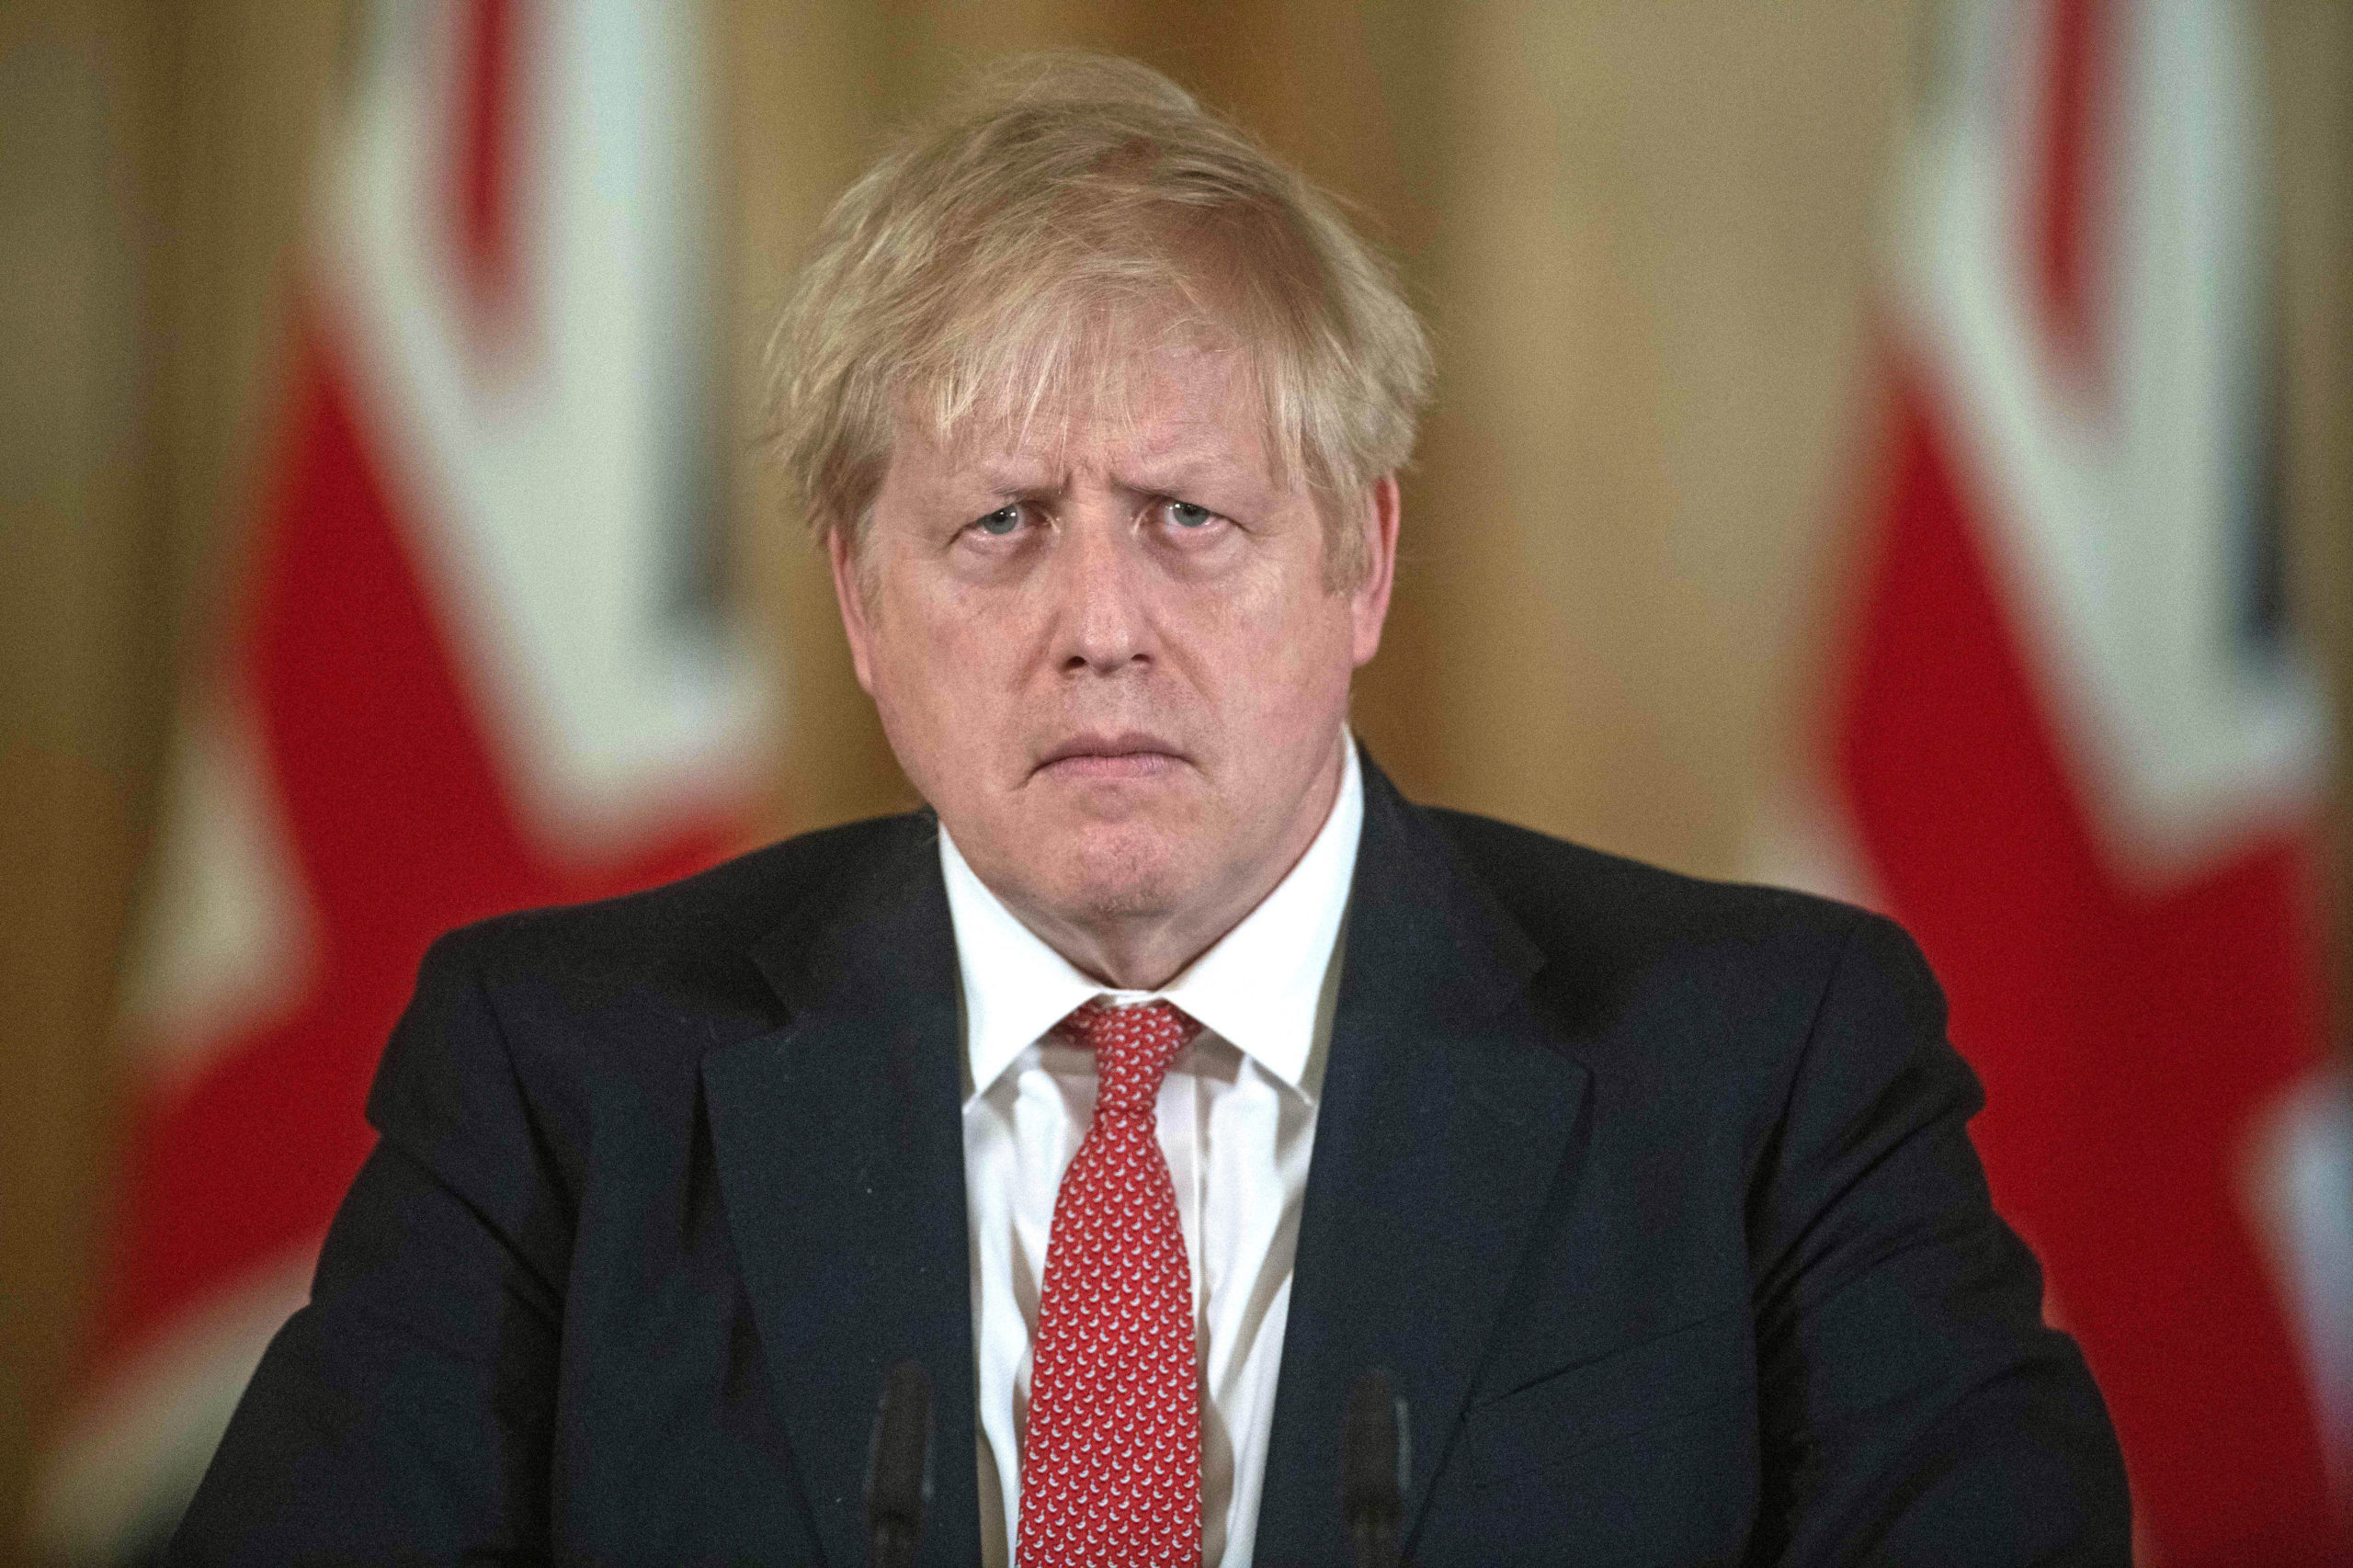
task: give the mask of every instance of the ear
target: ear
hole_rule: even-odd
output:
[[[836,599],[858,681],[870,698],[874,693],[870,652],[873,633],[855,550],[847,528],[836,525],[826,531],[826,545]]]
[[[1402,514],[1400,490],[1393,473],[1383,475],[1370,486],[1364,499],[1362,521],[1369,555],[1368,571],[1362,582],[1351,592],[1354,665],[1362,666],[1377,653],[1391,597]]]

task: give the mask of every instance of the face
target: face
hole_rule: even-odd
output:
[[[1253,401],[1239,394],[1230,354],[1170,347],[1145,365],[1134,418],[1115,428],[1102,422],[1034,420],[1041,437],[940,445],[904,424],[860,544],[834,540],[835,578],[856,667],[901,763],[980,877],[1034,930],[1089,971],[1120,984],[1157,985],[1242,917],[1281,878],[1323,824],[1342,772],[1342,731],[1352,672],[1376,651],[1388,600],[1397,525],[1396,486],[1385,477],[1339,521],[1365,532],[1373,566],[1357,588],[1325,586],[1325,514],[1302,479],[1275,479]]]

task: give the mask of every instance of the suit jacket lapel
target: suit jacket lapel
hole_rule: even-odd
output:
[[[963,1175],[954,946],[929,815],[910,818],[882,854],[864,859],[756,948],[753,956],[791,1012],[785,1027],[711,1054],[702,1068],[717,1173],[748,1295],[770,1369],[778,1407],[827,1560],[840,1565],[867,1560],[862,1496],[876,1405],[888,1367],[904,1357],[922,1361],[933,1381],[934,1494],[922,1560],[969,1565],[979,1554],[969,1247]]]
[[[1288,1564],[1347,1560],[1339,1506],[1341,1420],[1349,1387],[1365,1369],[1385,1369],[1410,1407],[1412,1474],[1406,1504],[1409,1532],[1419,1515],[1537,1218],[1556,1181],[1585,1092],[1586,1070],[1555,1049],[1525,996],[1540,955],[1506,914],[1462,870],[1450,847],[1368,761],[1365,824],[1350,904],[1343,972],[1304,1204],[1256,1542],[1257,1561]]]

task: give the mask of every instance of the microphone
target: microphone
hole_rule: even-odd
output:
[[[1394,1394],[1387,1373],[1374,1370],[1362,1373],[1351,1389],[1343,1430],[1342,1506],[1355,1568],[1400,1568],[1404,1493],[1410,1478],[1409,1434],[1405,1401]]]
[[[870,1533],[870,1560],[874,1568],[914,1568],[932,1489],[931,1451],[931,1382],[926,1369],[917,1361],[904,1358],[887,1371],[872,1434],[865,1507]]]

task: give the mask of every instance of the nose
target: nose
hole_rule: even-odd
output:
[[[1063,529],[1056,567],[1058,665],[1064,674],[1109,674],[1151,662],[1149,622],[1142,598],[1142,563],[1122,523],[1107,517],[1071,517]]]

